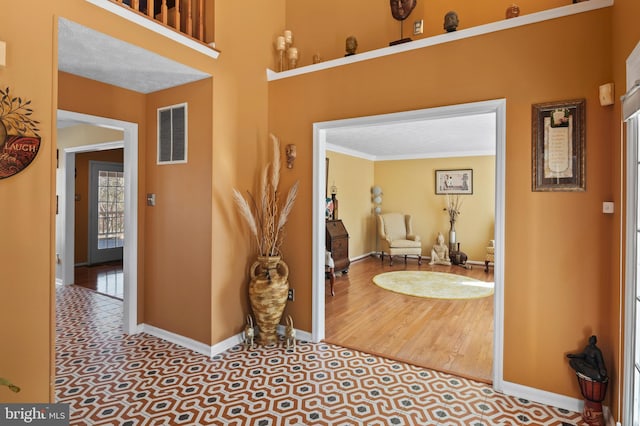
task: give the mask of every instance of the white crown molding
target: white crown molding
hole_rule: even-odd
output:
[[[208,46],[183,35],[175,31],[164,25],[133,11],[130,11],[123,7],[113,3],[108,0],[84,0],[100,8],[110,12],[150,30],[154,32],[201,53],[214,59],[219,56],[220,52],[214,49],[214,44],[212,43]]]
[[[500,21],[425,38],[393,46],[373,50],[342,58],[335,59],[281,72],[276,72],[267,68],[266,72],[268,82],[332,68],[400,53],[491,33],[568,16],[612,6],[615,0],[590,0],[564,6]]]

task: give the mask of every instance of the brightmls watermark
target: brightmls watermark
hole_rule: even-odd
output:
[[[0,404],[0,425],[4,426],[25,425],[52,426],[69,426],[69,404],[15,404]]]

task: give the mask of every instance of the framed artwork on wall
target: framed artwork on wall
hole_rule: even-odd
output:
[[[456,169],[452,170],[435,170],[435,181],[436,185],[435,192],[437,194],[473,194],[473,169]]]
[[[585,99],[544,103],[532,105],[532,191],[561,191],[578,192],[586,190],[585,175]]]

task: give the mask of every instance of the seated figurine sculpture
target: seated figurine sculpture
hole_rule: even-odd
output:
[[[429,263],[431,265],[435,264],[446,265],[451,265],[449,254],[449,249],[445,243],[443,235],[440,232],[437,237],[437,243],[433,247],[431,253],[431,259]]]

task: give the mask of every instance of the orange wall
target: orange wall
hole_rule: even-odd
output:
[[[147,96],[146,121],[153,124],[148,127],[147,149],[143,160],[146,164],[146,185],[144,193],[156,193],[156,206],[144,206],[146,219],[144,247],[145,255],[144,267],[146,280],[144,301],[145,323],[210,345],[211,237],[211,172],[212,138],[210,125],[212,114],[212,85],[211,78],[154,93]],[[188,102],[188,160],[187,164],[157,165],[157,108]]]
[[[75,226],[74,235],[75,239],[74,250],[74,260],[76,264],[88,262],[88,238],[89,216],[89,161],[98,161],[123,163],[124,159],[124,149],[115,149],[113,150],[99,151],[76,154],[76,170],[75,193]]]
[[[358,53],[389,46],[390,42],[400,39],[400,26],[402,25],[403,37],[409,37],[415,40],[445,33],[443,26],[445,13],[452,10],[457,12],[459,19],[459,30],[505,19],[505,11],[511,2],[494,1],[440,0],[418,0],[415,8],[407,19],[401,23],[392,17],[388,1],[361,1],[326,0],[317,2],[301,1],[287,1],[287,29],[293,30],[294,44],[298,49],[300,56],[298,66],[311,65],[314,54],[319,54],[323,61],[345,56],[345,39],[352,34],[358,41]],[[570,0],[523,0],[518,2],[522,15],[571,4]],[[413,36],[413,23],[417,20],[424,20],[424,34]],[[446,61],[437,58],[437,63],[446,66]]]
[[[3,302],[0,311],[0,339],[3,349],[0,353],[0,377],[8,378],[23,389],[17,394],[0,389],[0,399],[5,402],[32,401],[48,401],[51,396],[50,379],[53,375],[54,312],[53,306],[55,243],[54,237],[55,221],[55,137],[53,132],[55,116],[50,107],[55,104],[55,86],[52,43],[42,42],[53,38],[51,13],[33,14],[33,5],[29,2],[18,3],[2,0],[0,4],[0,39],[7,43],[7,67],[0,67],[0,81],[3,87],[10,87],[11,92],[32,102],[30,106],[34,112],[32,118],[40,122],[41,143],[38,154],[29,167],[18,174],[0,181],[0,221],[3,225],[0,234],[3,242],[0,246],[0,294]],[[34,26],[28,38],[24,36],[24,16],[29,16],[29,24]],[[46,10],[48,5],[38,5]]]
[[[249,8],[245,2],[231,1],[216,1],[216,32],[215,37],[216,45],[223,53],[215,63],[213,83],[213,133],[214,147],[211,158],[213,170],[212,181],[212,227],[211,342],[219,342],[243,331],[245,316],[249,313],[248,298],[249,267],[255,260],[255,251],[249,231],[232,202],[232,188],[255,191],[259,180],[259,173],[265,163],[269,161],[272,150],[269,139],[268,116],[268,86],[265,75],[265,69],[272,59],[271,50],[271,40],[284,24],[284,0],[275,0],[267,2],[252,2]],[[287,190],[291,185],[294,172],[285,167],[281,172],[281,190]],[[299,196],[293,211],[300,209],[309,195]],[[281,147],[299,141],[281,138]],[[239,31],[240,26],[251,31]],[[281,162],[285,162],[283,152]]]
[[[611,44],[611,9],[604,9],[408,52],[272,82],[269,91],[271,128],[281,136],[298,142],[297,176],[301,181],[300,193],[309,195],[312,190],[312,124],[316,122],[501,98],[507,99],[506,170],[505,325],[504,380],[577,398],[581,396],[563,354],[580,350],[591,333],[598,334],[609,365],[613,365],[612,353],[618,338],[612,329],[612,319],[618,315],[611,302],[610,284],[612,260],[609,237],[616,228],[615,221],[600,212],[602,201],[610,197],[612,190],[612,154],[609,126],[612,110],[598,106],[597,87],[611,78],[611,66],[607,60]],[[582,97],[587,99],[586,193],[531,193],[531,104]],[[311,271],[311,202],[307,198],[293,212],[294,229],[289,232],[301,237],[287,240],[285,249],[293,271]],[[292,315],[302,329],[311,329],[311,285],[303,291],[298,288],[298,302],[291,306]],[[314,26],[311,18],[294,22],[297,27]],[[571,48],[549,49],[559,41]],[[365,10],[371,2],[355,2]]]

